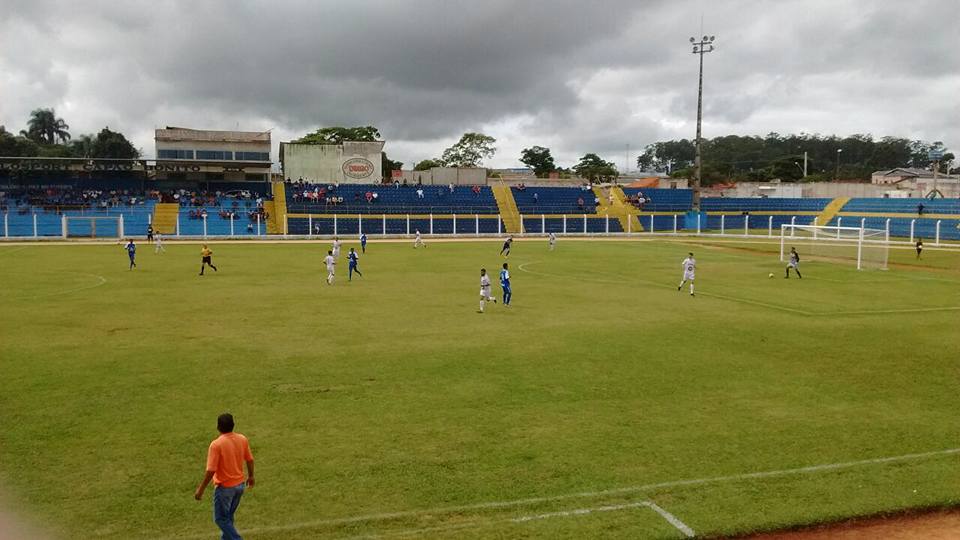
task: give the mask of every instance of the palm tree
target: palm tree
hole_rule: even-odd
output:
[[[84,134],[75,139],[72,140],[69,145],[71,152],[75,157],[88,158],[93,157],[95,141],[94,137],[89,134]]]
[[[59,141],[63,142],[67,142],[71,137],[68,131],[69,127],[63,119],[56,117],[54,109],[37,109],[32,111],[27,130],[21,130],[21,135],[41,144],[55,144]]]

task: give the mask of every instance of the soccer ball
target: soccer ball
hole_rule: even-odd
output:
[[[773,278],[774,276],[774,274],[773,273],[769,273],[768,276],[768,278]]]

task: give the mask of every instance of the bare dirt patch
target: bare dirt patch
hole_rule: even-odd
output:
[[[960,509],[947,509],[923,513],[908,513],[890,516],[881,516],[858,519],[789,531],[773,532],[741,537],[744,540],[871,540],[877,539],[892,540],[954,540],[960,538]]]

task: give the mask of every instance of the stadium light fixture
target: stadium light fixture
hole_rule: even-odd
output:
[[[690,41],[692,45],[692,53],[699,55],[699,74],[697,120],[696,141],[695,164],[695,176],[693,190],[693,206],[694,210],[700,211],[700,191],[702,171],[702,160],[701,156],[702,138],[702,106],[703,84],[703,55],[710,52],[714,51],[713,43],[716,37],[704,35],[698,43],[696,38],[691,36]]]

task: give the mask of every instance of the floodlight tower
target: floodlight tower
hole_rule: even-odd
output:
[[[701,157],[702,107],[703,81],[703,58],[704,54],[714,51],[713,43],[716,36],[711,36],[703,35],[699,42],[694,36],[689,39],[693,49],[691,53],[699,55],[699,77],[698,98],[695,161],[695,176],[693,190],[693,206],[695,210],[699,211],[700,207],[700,194],[702,161]]]

